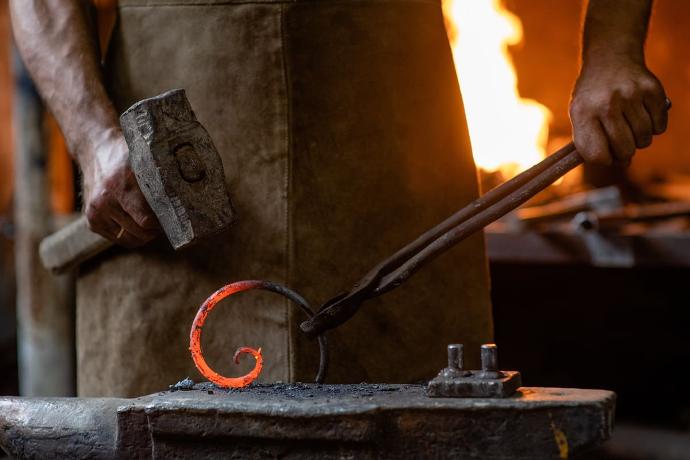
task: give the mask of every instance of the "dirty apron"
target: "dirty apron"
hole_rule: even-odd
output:
[[[315,307],[360,278],[369,268],[477,196],[477,182],[459,90],[444,29],[440,3],[434,0],[337,0],[307,1],[119,0],[119,19],[106,58],[107,86],[120,112],[136,101],[173,88],[185,88],[200,121],[207,127],[220,153],[239,220],[227,234],[177,253],[162,239],[136,251],[113,250],[82,268],[78,281],[78,389],[80,396],[136,396],[161,390],[187,376],[200,380],[187,349],[190,325],[201,302],[223,284],[244,279],[263,279],[282,283],[303,294]],[[477,365],[480,344],[493,336],[483,236],[477,235],[442,256],[395,291],[366,303],[356,317],[329,335],[332,355],[328,382],[412,382],[432,377],[444,364],[446,343],[465,342],[468,363]],[[257,291],[239,294],[213,310],[204,329],[204,349],[211,367],[227,375],[239,375],[254,366],[251,357],[239,367],[231,363],[231,355],[238,346],[263,347],[264,369],[259,381],[311,381],[317,368],[318,347],[297,329],[303,314],[275,294]]]

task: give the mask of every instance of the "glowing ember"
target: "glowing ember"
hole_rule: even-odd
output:
[[[505,9],[501,0],[443,0],[443,8],[457,73],[462,92],[475,161],[479,167],[489,172],[501,171],[506,178],[515,175],[545,157],[550,113],[546,107],[533,100],[520,98],[517,88],[517,77],[507,48],[522,41],[522,25],[517,17]]]
[[[208,315],[219,301],[235,293],[253,289],[261,286],[263,282],[259,281],[241,281],[224,286],[209,297],[199,309],[193,322],[190,334],[190,349],[193,361],[200,373],[210,381],[222,388],[238,388],[247,386],[255,380],[261,372],[263,363],[261,348],[257,350],[247,347],[241,347],[234,354],[234,362],[239,364],[239,355],[245,353],[252,354],[256,360],[255,367],[246,375],[239,377],[226,377],[219,374],[209,367],[204,358],[201,346],[201,331]]]

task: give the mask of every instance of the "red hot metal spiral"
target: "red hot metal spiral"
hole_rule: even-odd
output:
[[[296,304],[311,318],[313,313],[309,305],[303,297],[288,288],[275,283],[257,280],[250,280],[231,283],[221,288],[211,295],[200,307],[194,319],[190,333],[190,348],[192,358],[199,372],[210,381],[222,388],[239,388],[247,386],[259,376],[263,365],[263,357],[261,353],[261,347],[257,350],[247,347],[242,347],[237,350],[234,356],[235,363],[239,363],[239,355],[243,353],[252,354],[256,360],[255,367],[246,375],[239,377],[226,377],[213,370],[207,363],[203,355],[201,344],[201,332],[208,315],[215,307],[217,303],[227,297],[239,292],[258,289],[270,291],[282,295]],[[319,369],[315,381],[320,384],[325,378],[328,362],[327,342],[324,335],[320,335],[318,339],[321,355]]]

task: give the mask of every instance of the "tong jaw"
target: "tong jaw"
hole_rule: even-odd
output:
[[[316,315],[300,324],[300,329],[310,338],[314,338],[321,334],[327,330],[332,329],[344,323],[358,311],[361,304],[366,298],[366,292],[362,291],[355,291],[351,293],[342,293],[323,304]]]

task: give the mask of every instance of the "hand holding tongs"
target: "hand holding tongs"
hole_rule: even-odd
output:
[[[301,330],[311,337],[316,336],[345,322],[356,313],[363,301],[378,296],[399,286],[418,270],[437,256],[489,224],[521,205],[569,171],[581,164],[583,160],[571,142],[536,165],[483,195],[416,239],[411,243],[377,265],[348,292],[339,295],[325,303],[316,315],[300,325]]]

